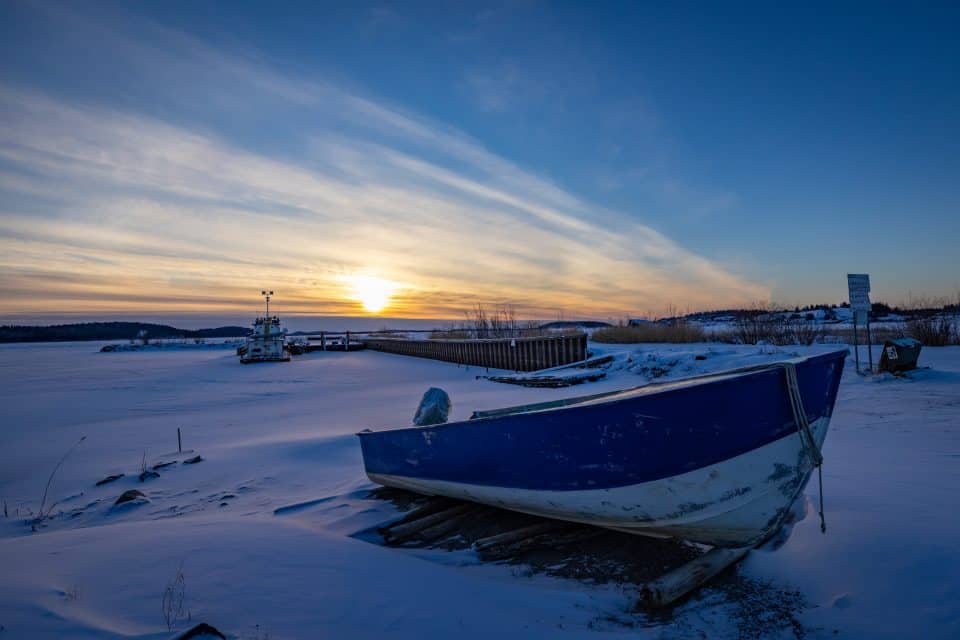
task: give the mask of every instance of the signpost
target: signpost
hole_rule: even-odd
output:
[[[871,309],[871,304],[869,296],[870,288],[869,274],[847,274],[850,307],[853,313],[854,344],[856,368],[860,374],[859,353],[859,343],[857,335],[858,324],[865,324],[867,336],[869,371],[873,372],[872,351],[872,338],[870,332],[869,314]]]

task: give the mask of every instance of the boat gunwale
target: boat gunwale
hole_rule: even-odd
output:
[[[757,369],[740,370],[744,367],[701,374],[669,381],[649,383],[626,389],[611,391],[609,396],[596,397],[602,394],[594,394],[583,396],[584,400],[578,403],[575,398],[566,399],[575,401],[568,404],[527,411],[518,411],[525,405],[517,406],[517,413],[508,413],[430,425],[416,425],[375,430],[368,428],[354,434],[361,437],[387,433],[458,427],[467,424],[476,424],[518,415],[541,414],[582,407],[625,402],[635,399],[688,388],[716,384],[728,384],[732,381],[744,377],[768,373],[776,370],[786,364],[799,364],[813,361],[834,359],[841,355],[845,358],[850,355],[849,349],[839,349],[828,352],[813,354],[753,365]]]

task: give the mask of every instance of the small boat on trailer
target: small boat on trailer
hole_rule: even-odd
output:
[[[639,534],[678,538],[719,547],[744,548],[758,545],[777,532],[822,457],[820,451],[831,418],[847,350],[843,350],[615,392],[475,414],[472,420],[359,434],[366,473],[374,483],[417,492],[466,500],[545,517],[584,523]]]
[[[269,304],[273,291],[261,291],[266,301],[266,315],[255,318],[252,334],[247,337],[245,344],[238,349],[241,363],[245,364],[261,362],[286,362],[292,358],[286,344],[286,332],[282,327],[278,316],[271,316],[269,312]]]

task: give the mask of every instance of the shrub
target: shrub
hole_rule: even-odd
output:
[[[866,327],[860,326],[855,337],[853,327],[829,327],[824,329],[823,342],[853,344],[855,338],[861,344],[865,344],[867,340]],[[873,344],[882,344],[886,341],[906,337],[905,325],[899,324],[892,326],[886,326],[872,327],[870,335]]]
[[[576,334],[581,332],[575,327],[558,330],[547,328],[541,328],[538,322],[517,320],[514,306],[507,304],[494,306],[490,308],[483,304],[478,303],[469,311],[464,313],[464,320],[459,323],[451,323],[447,327],[430,332],[429,338],[454,340],[512,338],[521,337],[537,337],[555,335]]]
[[[784,314],[776,313],[750,313],[738,317],[734,330],[725,336],[728,341],[744,344],[755,344],[762,342],[780,346],[797,344],[810,345],[822,340],[826,333],[823,327],[815,322],[799,317],[788,317]]]
[[[648,324],[636,326],[626,326],[606,327],[598,329],[592,334],[592,340],[603,343],[617,343],[621,344],[650,342],[655,343],[687,343],[708,341],[708,336],[700,326],[687,322],[679,321],[672,324]]]
[[[907,334],[919,341],[926,346],[945,346],[953,344],[960,344],[960,334],[954,321],[946,317],[931,316],[931,317],[912,319],[907,325]]]
[[[788,334],[792,340],[791,344],[810,345],[821,341],[825,335],[825,329],[820,325],[814,322],[801,319],[789,322],[787,329]]]

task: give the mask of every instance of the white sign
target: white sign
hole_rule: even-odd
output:
[[[848,281],[849,299],[852,309],[863,311],[869,311],[871,307],[871,303],[869,297],[870,287],[869,274],[847,274]]]

